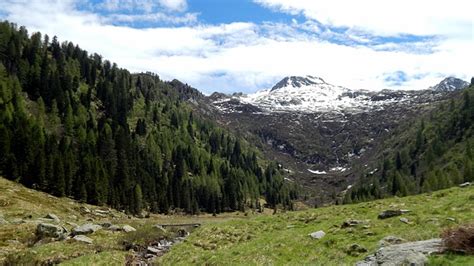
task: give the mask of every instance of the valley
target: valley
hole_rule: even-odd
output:
[[[267,210],[262,214],[251,212],[239,212],[213,215],[160,215],[152,214],[147,218],[136,218],[107,208],[84,204],[65,198],[59,198],[29,189],[0,177],[0,219],[0,264],[13,265],[24,264],[99,265],[121,265],[142,260],[151,264],[166,265],[213,264],[241,264],[243,260],[248,264],[302,264],[353,265],[378,249],[382,239],[392,235],[404,242],[438,238],[444,229],[471,222],[474,218],[474,186],[444,190],[433,193],[407,197],[386,199],[372,202],[280,213],[271,216],[271,210]],[[152,260],[140,259],[137,252],[124,245],[124,241],[137,247],[146,243],[172,240],[172,231],[164,231],[155,225],[163,224],[187,224],[200,223],[200,227],[190,231],[190,235],[182,242],[172,246],[170,252],[158,257],[149,256]],[[90,244],[67,237],[63,241],[47,237],[39,238],[35,229],[43,223],[61,226],[71,232],[79,225],[90,224],[120,226],[126,225],[136,228],[136,232],[114,231],[104,226],[94,232],[86,234]],[[431,265],[471,265],[474,257],[454,254],[428,256]],[[377,215],[387,209],[406,209],[411,211],[401,216],[382,220],[377,219]],[[325,236],[318,240],[308,235],[316,231],[325,231]],[[363,249],[351,251],[350,246],[358,244]],[[49,213],[57,216],[57,220],[45,218]],[[400,217],[407,219],[408,223],[404,223]],[[153,255],[153,249],[147,253]]]
[[[432,88],[416,91],[369,91],[353,90],[326,83],[323,79],[311,76],[301,77],[285,77],[272,88],[249,95],[240,94],[226,95],[216,93],[210,96],[203,104],[208,104],[214,112],[215,119],[222,125],[230,128],[245,136],[253,143],[257,143],[266,156],[280,163],[285,170],[289,179],[295,181],[303,186],[311,204],[321,204],[335,201],[337,194],[354,185],[361,172],[371,172],[377,168],[367,169],[368,163],[373,161],[377,151],[388,137],[401,125],[422,116],[435,108],[439,104],[456,96],[460,90],[467,87],[469,83],[453,78],[447,78]]]
[[[218,92],[208,95],[178,79],[167,81],[153,72],[132,72],[76,44],[37,32],[29,33],[25,27],[4,20],[0,25],[0,265],[158,265],[231,264],[272,265],[301,264],[366,266],[391,264],[473,265],[474,210],[474,77],[471,83],[449,76],[429,88],[368,90],[333,85],[316,76],[287,76],[270,88],[247,94]]]

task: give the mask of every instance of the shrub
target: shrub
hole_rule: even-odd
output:
[[[456,228],[451,228],[446,230],[442,233],[442,237],[446,250],[458,253],[462,253],[470,255],[474,255],[474,224],[470,224],[468,225],[460,226]]]

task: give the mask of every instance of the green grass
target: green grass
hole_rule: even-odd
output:
[[[158,224],[189,223],[202,223],[203,225],[192,233],[184,242],[174,246],[168,254],[157,260],[157,264],[172,265],[209,264],[220,265],[231,264],[259,265],[263,264],[280,265],[286,264],[351,265],[377,249],[379,240],[388,235],[394,235],[410,241],[427,239],[437,237],[444,228],[474,222],[474,187],[464,188],[454,188],[429,194],[400,198],[393,198],[359,204],[327,207],[302,211],[281,213],[276,215],[247,213],[231,213],[218,215],[180,216],[153,215],[148,219],[128,219],[124,214],[114,211],[115,218],[94,218],[94,223],[109,221],[119,225],[128,224],[138,229],[137,233],[129,234],[101,230],[88,236],[94,240],[94,244],[88,245],[71,240],[32,246],[36,224],[32,221],[49,213],[55,213],[61,220],[61,224],[71,229],[67,221],[82,224],[92,216],[80,212],[80,206],[86,206],[92,210],[100,207],[81,204],[67,198],[56,198],[41,192],[30,190],[16,183],[0,178],[0,214],[8,221],[21,218],[27,222],[19,225],[0,225],[0,264],[11,261],[21,265],[34,263],[59,262],[65,265],[123,265],[128,252],[123,249],[121,242],[126,238],[138,243],[148,237],[148,232],[154,232],[151,225]],[[429,259],[431,265],[474,265],[474,257],[451,254],[433,256]],[[399,217],[382,220],[377,219],[378,213],[386,209],[408,209],[413,212],[403,215],[413,223],[405,224],[399,221]],[[346,249],[355,242],[369,251],[351,255]],[[364,224],[351,228],[341,228],[341,224],[348,219],[362,220]],[[307,234],[320,230],[326,231],[326,236],[320,240],[312,240]],[[448,221],[448,217],[454,218],[456,222]]]
[[[377,249],[379,240],[388,235],[394,235],[410,241],[422,240],[437,237],[444,228],[461,224],[474,222],[474,187],[464,189],[456,188],[440,191],[427,195],[414,196],[403,198],[395,198],[344,206],[334,206],[299,212],[291,212],[270,216],[257,217],[246,221],[239,220],[207,225],[194,232],[185,243],[178,245],[158,261],[161,264],[171,265],[200,264],[222,265],[231,264],[274,264],[278,265],[289,264],[350,265],[362,259]],[[474,257],[455,255],[434,256],[430,261],[436,265],[461,265],[474,264]],[[404,216],[409,219],[413,224],[404,224],[396,217],[384,220],[377,219],[378,213],[386,209],[408,209],[412,211]],[[364,220],[365,224],[352,228],[341,228],[340,225],[347,219]],[[347,250],[350,245],[356,243],[364,247],[369,251],[359,254],[349,255]],[[311,239],[308,234],[321,229],[327,233],[322,240]],[[454,218],[456,222],[448,221],[448,217]]]

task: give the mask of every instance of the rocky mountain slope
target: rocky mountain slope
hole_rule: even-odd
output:
[[[464,81],[449,77],[430,89],[410,91],[399,91],[389,90],[375,91],[355,90],[330,84],[320,78],[312,76],[300,77],[291,76],[283,79],[270,89],[259,91],[250,95],[240,94],[227,95],[216,93],[207,98],[208,104],[214,107],[214,114],[219,122],[239,132],[255,143],[259,143],[261,148],[269,158],[279,161],[289,174],[288,180],[295,180],[307,187],[310,194],[316,197],[315,201],[329,201],[331,196],[353,184],[356,178],[353,174],[357,167],[363,167],[370,158],[374,149],[403,121],[436,107],[436,104],[450,98],[466,85]]]

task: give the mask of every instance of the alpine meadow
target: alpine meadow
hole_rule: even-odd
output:
[[[352,265],[359,266],[398,265],[474,265],[474,79],[471,65],[474,42],[471,4],[467,0],[437,1],[344,1],[234,0],[228,1],[194,0],[36,0],[26,1],[6,0],[0,3],[0,265]]]

